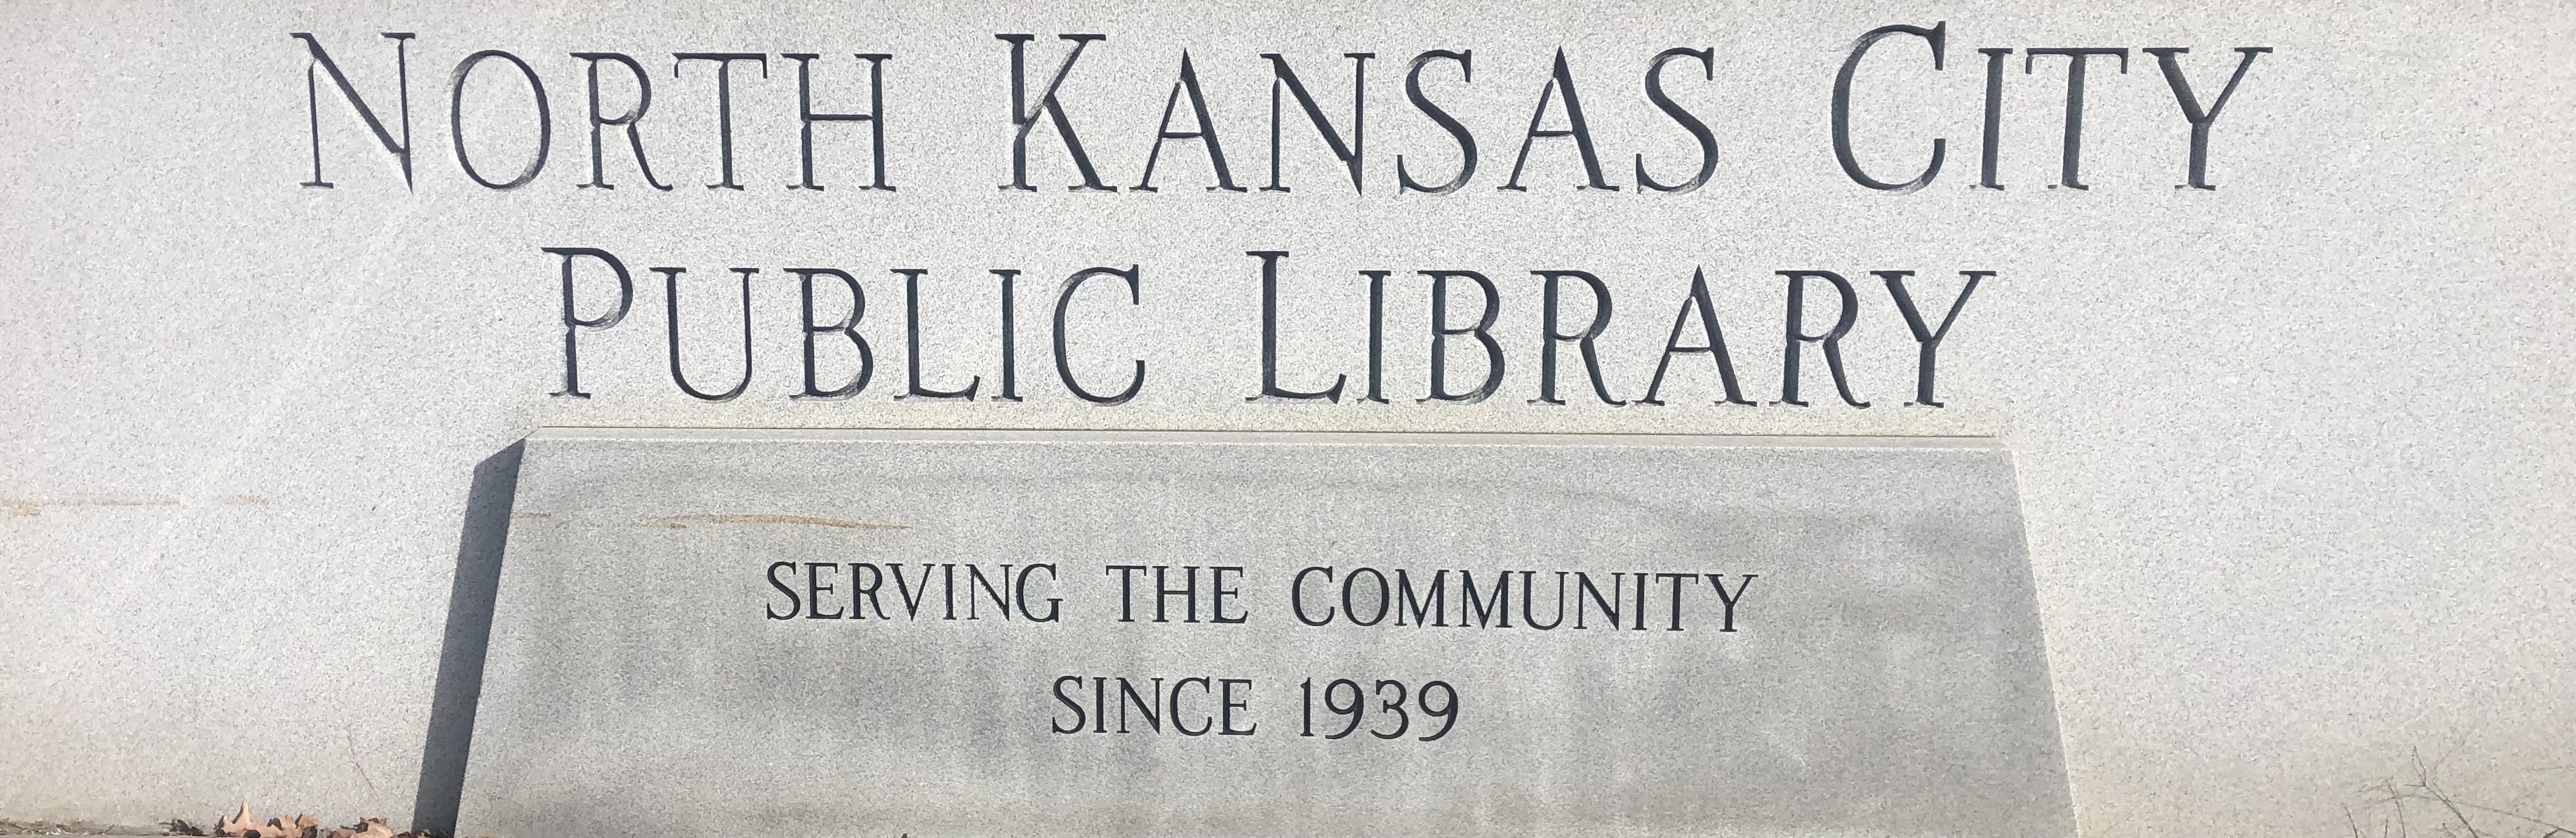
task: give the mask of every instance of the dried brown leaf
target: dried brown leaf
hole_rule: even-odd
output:
[[[260,826],[251,821],[246,802],[241,805],[238,813],[230,818],[219,817],[216,827],[216,835],[226,838],[248,838],[257,832]]]
[[[360,824],[354,827],[345,827],[336,829],[329,833],[325,838],[399,838],[387,825],[384,818],[362,818]]]
[[[219,819],[216,834],[225,838],[316,838],[319,822],[310,814],[301,814],[291,821],[282,817],[272,818],[259,824],[251,821],[247,805],[243,804],[236,815],[228,819]]]

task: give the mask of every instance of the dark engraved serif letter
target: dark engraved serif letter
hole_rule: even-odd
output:
[[[614,189],[604,181],[601,128],[614,126],[624,127],[637,165],[647,183],[658,190],[668,191],[674,187],[660,183],[651,171],[641,141],[637,123],[648,112],[651,102],[651,87],[644,68],[630,56],[617,53],[576,52],[570,55],[586,61],[592,180],[578,186],[582,188]],[[599,66],[602,61],[611,61],[622,65],[629,70],[637,86],[637,100],[631,109],[616,118],[605,117],[600,111],[600,89]]]
[[[1724,403],[1751,405],[1751,401],[1743,398],[1719,322],[1716,317],[1702,269],[1695,269],[1691,289],[1676,315],[1672,329],[1646,394],[1639,403],[1650,405],[1664,405],[1659,398],[1660,387],[1673,356],[1681,354],[1709,353],[1715,361],[1725,395]],[[1705,346],[1683,347],[1678,340],[1695,311],[1700,319],[1706,341]]]
[[[1877,41],[1898,34],[1911,35],[1925,39],[1929,43],[1935,71],[1944,70],[1946,21],[1928,29],[1903,25],[1886,26],[1871,30],[1856,41],[1841,68],[1834,86],[1831,109],[1832,143],[1838,161],[1846,175],[1856,183],[1874,189],[1902,192],[1913,191],[1929,184],[1937,174],[1945,157],[1946,139],[1933,139],[1930,160],[1923,171],[1912,180],[1900,183],[1880,181],[1863,172],[1855,156],[1850,139],[1850,100],[1852,81],[1861,60]]]
[[[1450,135],[1459,148],[1461,159],[1458,171],[1449,182],[1435,187],[1427,187],[1413,180],[1406,166],[1404,154],[1397,155],[1396,164],[1400,192],[1409,191],[1439,194],[1452,192],[1464,186],[1472,177],[1477,164],[1477,153],[1475,140],[1467,128],[1448,112],[1429,100],[1422,90],[1420,80],[1422,72],[1429,62],[1439,59],[1451,60],[1459,63],[1462,83],[1472,83],[1472,50],[1461,51],[1431,50],[1420,54],[1412,61],[1405,83],[1408,100],[1419,110]]]
[[[1661,74],[1665,63],[1687,57],[1696,58],[1703,65],[1704,80],[1714,80],[1712,49],[1673,48],[1658,54],[1650,63],[1645,75],[1645,92],[1648,99],[1692,135],[1700,150],[1700,165],[1693,177],[1679,184],[1667,185],[1654,180],[1647,172],[1642,153],[1635,156],[1635,175],[1639,191],[1650,190],[1673,193],[1687,193],[1702,187],[1712,175],[1718,162],[1718,150],[1713,134],[1705,123],[1671,98],[1664,90]]]
[[[863,391],[872,378],[874,363],[872,348],[856,328],[866,312],[865,293],[858,281],[845,271],[827,268],[787,268],[788,272],[799,277],[802,309],[803,378],[804,388],[802,393],[790,397],[796,400],[832,400],[849,398]],[[844,335],[860,355],[860,370],[846,385],[827,391],[819,388],[817,380],[816,340],[818,336],[833,333]],[[816,275],[827,275],[839,280],[849,292],[852,300],[849,314],[837,324],[818,324],[815,319],[814,296]]]
[[[1204,143],[1216,180],[1217,185],[1207,187],[1208,191],[1223,191],[1244,192],[1245,188],[1234,184],[1212,119],[1208,111],[1190,56],[1183,51],[1178,79],[1172,90],[1139,183],[1133,190],[1148,192],[1158,191],[1150,182],[1165,141],[1175,139],[1194,139]],[[1197,127],[1195,131],[1176,132],[1171,130],[1171,118],[1184,92],[1191,99]]]
[[[768,66],[765,53],[727,53],[699,52],[695,53],[674,53],[674,77],[678,77],[684,62],[692,60],[706,60],[716,63],[718,134],[720,158],[720,182],[708,185],[710,189],[740,190],[744,188],[734,180],[733,134],[730,89],[730,68],[733,61],[757,61],[762,79],[768,78]]]
[[[1390,402],[1382,394],[1384,346],[1384,291],[1386,281],[1391,272],[1386,270],[1362,270],[1361,274],[1369,279],[1368,350],[1368,393],[1364,401],[1383,404]]]
[[[1262,389],[1260,396],[1247,397],[1246,401],[1260,401],[1264,399],[1299,400],[1324,400],[1337,403],[1347,379],[1347,375],[1337,374],[1335,382],[1325,390],[1310,392],[1289,390],[1279,385],[1277,365],[1277,263],[1289,255],[1286,251],[1247,251],[1247,255],[1261,259],[1261,345]]]
[[[781,57],[797,61],[800,129],[801,182],[787,187],[792,190],[824,190],[814,179],[813,128],[816,122],[867,122],[870,127],[873,182],[862,190],[897,191],[887,180],[887,152],[884,126],[883,63],[893,57],[889,54],[853,54],[856,58],[869,62],[870,110],[865,113],[818,113],[813,110],[810,79],[811,62],[821,56],[809,53],[782,53]]]
[[[562,320],[564,327],[564,390],[550,394],[554,396],[588,399],[591,395],[580,390],[577,335],[579,329],[604,329],[617,325],[629,311],[633,298],[633,285],[630,274],[621,261],[607,251],[591,248],[549,248],[540,250],[561,256],[562,292]],[[595,259],[608,266],[617,278],[619,292],[617,304],[598,318],[584,319],[576,315],[574,291],[573,260],[576,256]]]
[[[2025,74],[2033,72],[2036,59],[2043,56],[2064,56],[2068,58],[2067,93],[2064,120],[2060,186],[2081,190],[2090,189],[2079,180],[2079,169],[2087,59],[2092,56],[2117,56],[2119,73],[2127,74],[2129,51],[2125,48],[2030,48],[2025,51]]]
[[[1605,284],[1594,275],[1581,271],[1532,271],[1544,279],[1541,354],[1539,380],[1540,396],[1529,403],[1561,405],[1565,402],[1556,396],[1558,343],[1575,341],[1593,390],[1600,401],[1613,406],[1625,405],[1624,401],[1614,398],[1606,387],[1594,342],[1606,328],[1613,313],[1612,297]],[[1560,279],[1572,278],[1585,284],[1591,290],[1594,301],[1591,320],[1580,333],[1559,332],[1559,305]]]
[[[1942,408],[1944,403],[1934,400],[1935,364],[1937,349],[1961,310],[1982,279],[1996,276],[1995,271],[1962,271],[1965,281],[1964,286],[1949,308],[1938,329],[1929,329],[1902,282],[1912,271],[1871,271],[1882,278],[1919,347],[1918,360],[1918,377],[1915,400],[1907,404]]]
[[[674,267],[655,267],[648,270],[663,274],[666,280],[666,311],[668,315],[668,352],[670,372],[676,385],[689,396],[706,401],[723,402],[739,397],[749,386],[752,370],[750,324],[750,278],[760,269],[739,267],[730,269],[740,276],[743,363],[741,376],[733,388],[721,393],[707,393],[694,388],[687,379],[681,363],[680,344],[678,277],[685,269]]]
[[[1059,38],[1072,42],[1073,46],[1033,108],[1026,104],[1025,45],[1035,37],[1029,34],[996,34],[996,38],[1011,43],[1011,118],[1015,128],[1013,144],[1013,180],[999,188],[1006,190],[1031,191],[1035,188],[1027,183],[1027,140],[1040,115],[1048,116],[1084,182],[1069,188],[1075,191],[1117,191],[1101,182],[1057,96],[1058,91],[1089,42],[1105,40],[1106,36],[1098,34],[1059,34]]]
[[[2232,76],[2206,111],[2201,109],[2179,65],[2177,57],[2188,49],[2168,47],[2141,50],[2155,56],[2187,120],[2192,127],[2187,183],[2176,187],[2212,190],[2217,188],[2206,181],[2206,164],[2210,129],[2258,54],[2271,52],[2270,47],[2240,47],[2235,49],[2242,56]]]
[[[923,365],[920,336],[919,281],[928,269],[898,268],[893,272],[904,277],[906,296],[906,360],[908,387],[902,398],[949,399],[973,401],[981,383],[980,375],[972,377],[968,385],[961,389],[950,391],[943,391],[925,388],[922,382]]]
[[[1023,401],[1016,389],[1016,323],[1014,295],[1015,279],[1019,272],[1015,269],[990,269],[1000,279],[999,318],[999,332],[1001,376],[1000,395],[993,397],[994,401],[1017,402]]]
[[[485,187],[498,190],[516,189],[532,182],[542,170],[549,154],[551,142],[550,108],[539,78],[530,66],[516,56],[501,50],[483,50],[470,55],[458,64],[451,77],[451,137],[458,164],[470,179]],[[507,61],[518,69],[528,83],[535,107],[539,131],[536,154],[519,175],[507,182],[495,182],[485,178],[472,164],[466,151],[462,121],[462,102],[465,84],[474,68],[485,59],[498,57]]]
[[[2006,57],[2015,50],[2008,48],[1980,48],[1976,51],[1987,57],[1985,81],[1980,179],[1978,188],[1998,190],[2005,188],[1998,182],[1998,159],[2000,140],[2002,101],[2002,80]]]
[[[1073,274],[1065,283],[1059,293],[1053,320],[1054,330],[1053,339],[1054,359],[1061,383],[1078,398],[1097,405],[1114,406],[1126,403],[1137,395],[1145,379],[1146,365],[1142,359],[1134,360],[1134,371],[1130,382],[1124,390],[1114,394],[1103,396],[1083,388],[1076,380],[1069,366],[1067,318],[1073,295],[1085,281],[1098,276],[1110,276],[1124,278],[1130,291],[1131,305],[1141,305],[1141,276],[1138,266],[1131,265],[1123,270],[1101,267],[1090,268]]]
[[[1362,172],[1365,130],[1365,61],[1374,57],[1374,53],[1345,53],[1344,57],[1354,60],[1353,100],[1350,139],[1347,145],[1279,53],[1264,53],[1260,56],[1272,62],[1274,70],[1271,103],[1270,184],[1261,191],[1290,192],[1281,180],[1281,154],[1282,88],[1293,94],[1333,154],[1345,165],[1356,193],[1364,192]]]
[[[408,190],[412,185],[410,114],[408,103],[407,41],[417,35],[406,32],[385,32],[382,36],[396,41],[397,56],[398,106],[402,136],[398,143],[312,34],[297,31],[289,36],[305,41],[312,60],[307,68],[308,116],[312,142],[313,178],[300,185],[313,188],[333,188],[334,184],[323,179],[318,118],[318,86],[315,74],[316,67],[328,73],[344,97],[383,146],[399,160]]]
[[[1542,90],[1512,172],[1506,184],[1497,189],[1508,191],[1526,191],[1519,181],[1536,139],[1570,137],[1575,140],[1579,156],[1586,172],[1587,183],[1577,188],[1616,191],[1617,187],[1606,183],[1563,49],[1556,50],[1551,77]],[[1544,130],[1540,128],[1552,97],[1561,98],[1569,127],[1561,130]]]
[[[1852,407],[1865,408],[1870,404],[1856,399],[1848,384],[1838,344],[1853,326],[1857,311],[1856,293],[1848,281],[1839,275],[1829,271],[1778,271],[1788,282],[1785,323],[1786,329],[1781,403],[1804,406],[1809,404],[1798,399],[1800,350],[1804,343],[1820,342],[1833,380],[1842,400]],[[1824,335],[1805,335],[1802,328],[1804,281],[1809,278],[1822,279],[1830,283],[1838,293],[1839,311],[1835,325]]]
[[[1499,294],[1495,285],[1480,273],[1469,271],[1420,271],[1422,275],[1431,277],[1431,330],[1429,395],[1418,402],[1435,401],[1474,404],[1493,396],[1504,379],[1505,357],[1501,344],[1489,333],[1500,313]],[[1483,346],[1488,360],[1485,380],[1476,390],[1466,393],[1450,393],[1447,389],[1447,339],[1457,335],[1471,335]],[[1482,292],[1483,306],[1477,323],[1471,327],[1453,328],[1448,326],[1447,315],[1448,282],[1452,277],[1473,281]]]

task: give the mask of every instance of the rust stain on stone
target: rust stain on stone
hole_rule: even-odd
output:
[[[909,530],[907,525],[856,522],[810,516],[773,514],[692,514],[661,517],[639,522],[640,526],[674,529],[685,529],[694,524],[791,524],[862,530]]]
[[[107,506],[111,507],[134,506],[169,506],[178,504],[177,499],[160,496],[132,497],[112,497],[58,502],[54,505],[67,506]]]
[[[67,508],[84,507],[148,507],[173,506],[179,503],[177,499],[164,496],[142,496],[138,497],[109,496],[96,498],[61,500],[13,499],[0,499],[0,506],[5,506],[12,517],[38,517],[45,507]]]

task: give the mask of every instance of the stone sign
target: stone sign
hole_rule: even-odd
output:
[[[558,2],[78,4],[0,6],[0,657],[0,822],[142,823],[284,809],[468,838],[619,836],[1560,836],[2257,838],[2462,833],[2527,838],[2576,818],[2576,513],[2575,276],[2576,6],[2544,2],[1916,4],[1635,2]]]
[[[519,482],[459,827],[469,834],[574,836],[852,834],[1137,836],[2070,835],[2073,827],[2008,457],[1989,445],[1913,441],[1517,435],[548,430],[530,439]]]

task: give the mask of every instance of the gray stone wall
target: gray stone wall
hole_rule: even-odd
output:
[[[2565,822],[2576,807],[2576,557],[2570,554],[2569,256],[2571,12],[2557,5],[2127,4],[2070,8],[1714,4],[1229,6],[465,5],[18,4],[1,27],[0,433],[0,817],[138,821],[254,805],[433,819],[460,744],[451,735],[475,630],[448,619],[489,593],[516,443],[541,426],[1110,429],[1979,436],[2011,451],[2076,816],[2083,835],[2339,835],[2363,784],[2435,764],[2448,790]],[[1660,406],[1600,404],[1567,349],[1557,405],[1537,404],[1541,269],[1596,273],[1618,300],[1598,347],[1613,397],[1642,397],[1695,269],[1704,272],[1749,405],[1725,405],[1707,356],[1678,355]],[[524,189],[485,190],[459,169],[449,120],[453,69],[487,48],[528,60],[551,104],[550,159]],[[1428,404],[1426,270],[1478,270],[1496,282],[1506,377],[1479,405]],[[865,283],[876,379],[854,399],[803,402],[797,267],[840,267]],[[995,33],[1032,33],[1030,74],[1052,73],[1069,33],[1100,33],[1062,92],[1109,193],[1086,192],[1048,129],[1031,139],[1031,192],[1009,191],[1008,46]],[[1269,52],[1283,53],[1339,121],[1352,51],[1372,51],[1363,193],[1287,103],[1285,194],[1267,192]],[[1780,405],[1785,270],[1831,270],[1856,282],[1847,407],[1807,344],[1800,407]],[[2066,58],[2004,73],[1997,190],[1978,189],[1987,48],[2129,47],[2129,71],[2090,61],[2080,190],[2060,188]],[[895,54],[885,65],[891,192],[869,191],[864,125],[818,125],[818,191],[799,190],[795,52],[813,52],[818,106],[861,109],[863,52]],[[641,139],[666,193],[646,187],[617,129],[602,131],[608,190],[591,189],[583,51],[633,54],[655,85]],[[564,399],[561,262],[541,247],[605,248],[635,271],[627,321],[580,335],[582,400]],[[1940,72],[1914,37],[1883,40],[1855,75],[1855,157],[1881,178],[1904,178],[1946,140],[1945,168],[1921,191],[1882,194],[1844,176],[1829,142],[1833,77],[1856,37],[1879,26],[1939,24],[1949,40]],[[898,400],[907,376],[899,268],[920,268],[924,385],[999,389],[996,268],[1018,269],[1018,402]],[[536,138],[515,71],[490,59],[463,88],[465,147],[490,179],[512,175]],[[1589,189],[1567,139],[1539,139],[1520,193],[1500,187],[1561,46],[1616,193]],[[1407,61],[1428,49],[1475,50],[1473,82],[1434,61],[1424,84],[1479,140],[1476,178],[1450,195],[1398,194],[1395,155],[1425,181],[1452,171],[1454,146],[1402,93]],[[1197,142],[1167,141],[1153,193],[1133,191],[1186,48],[1245,193],[1219,192]],[[1687,195],[1635,191],[1634,155],[1664,182],[1687,175],[1697,147],[1641,93],[1647,62],[1667,47],[1712,48],[1713,80],[1681,61],[1663,78],[1719,142],[1717,174]],[[1873,270],[1908,270],[1930,317],[1970,270],[1991,271],[1940,348],[1937,409],[1913,402],[1918,346]],[[312,32],[378,114],[395,114],[394,32],[407,32],[413,185],[323,74],[308,116],[306,43]],[[2207,192],[2185,184],[2190,128],[2147,47],[2176,47],[2205,101],[2244,46],[2261,56],[2212,130]],[[1117,279],[1086,284],[1070,315],[1070,373],[1113,390],[1142,358],[1147,385],[1117,408],[1077,400],[1055,375],[1051,304],[1074,270],[1139,266],[1136,303]],[[681,266],[683,366],[700,389],[723,389],[738,371],[735,267],[753,267],[750,386],[722,404],[689,398],[671,382],[664,280],[647,267]],[[1342,403],[1260,402],[1259,250],[1281,250],[1282,383],[1306,391],[1353,376]],[[671,72],[672,52],[765,52],[769,74],[734,68],[737,191],[720,189],[712,65]],[[1366,270],[1386,270],[1384,404],[1366,403]],[[615,282],[583,265],[580,317],[597,317]],[[1472,339],[1452,338],[1460,388],[1481,371]],[[601,112],[614,115],[632,88],[607,65]],[[826,387],[857,358],[825,342]],[[316,122],[329,190],[308,188]],[[1811,282],[1808,333],[1836,311]],[[847,310],[827,277],[818,317]],[[1462,283],[1451,323],[1475,311]]]

